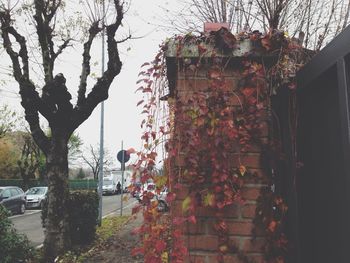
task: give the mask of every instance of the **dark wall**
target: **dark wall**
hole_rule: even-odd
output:
[[[347,200],[347,179],[350,175],[346,173],[346,162],[350,162],[350,160],[344,160],[340,110],[339,103],[339,91],[336,67],[333,67],[298,93],[298,112],[299,118],[297,140],[297,148],[298,158],[302,165],[298,171],[296,185],[298,200],[299,243],[300,247],[301,263],[350,263],[349,245],[350,240],[350,219],[349,215],[350,205]]]

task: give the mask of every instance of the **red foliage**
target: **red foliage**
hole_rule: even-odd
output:
[[[138,152],[139,160],[133,167],[140,172],[140,181],[144,183],[151,179],[157,182],[157,192],[161,191],[164,186],[171,188],[166,199],[171,206],[177,197],[174,192],[181,192],[185,184],[190,187],[190,192],[181,205],[183,216],[171,218],[160,214],[157,209],[157,202],[153,197],[153,193],[144,194],[144,225],[137,231],[143,242],[143,247],[136,249],[134,253],[143,254],[146,263],[167,262],[183,262],[188,252],[184,243],[181,227],[184,223],[196,224],[195,210],[201,207],[211,207],[216,210],[217,220],[215,227],[220,241],[217,250],[219,263],[224,259],[223,255],[229,252],[236,252],[237,248],[229,242],[223,209],[235,202],[243,202],[240,191],[245,181],[245,177],[251,173],[241,160],[240,155],[255,146],[264,144],[260,140],[262,133],[262,116],[269,103],[270,90],[268,80],[281,71],[276,68],[267,73],[262,64],[246,59],[242,64],[242,86],[233,92],[224,77],[222,61],[213,59],[207,74],[209,80],[207,87],[193,91],[186,101],[169,99],[167,103],[168,110],[162,112],[165,116],[159,116],[159,100],[164,94],[162,83],[166,77],[164,54],[167,45],[163,45],[152,63],[142,64],[143,70],[140,74],[142,78],[137,82],[143,85],[136,90],[143,92],[144,98],[137,103],[138,107],[143,105],[145,117],[141,124],[145,131],[142,136],[144,143],[144,149]],[[282,216],[278,222],[270,210],[274,206],[278,206],[283,216],[287,209],[282,199],[278,198],[270,191],[269,195],[274,197],[274,204],[268,202],[272,198],[267,198],[267,204],[261,211],[261,216],[265,219],[262,223],[272,243],[266,249],[266,255],[277,248],[285,251],[288,243],[282,231]],[[177,55],[181,54],[182,49],[186,43],[197,44],[200,54],[207,52],[203,42],[218,41],[220,38],[226,49],[232,50],[236,44],[236,38],[228,32],[220,32],[219,34],[197,38],[191,35],[177,37]],[[264,36],[258,32],[254,32],[247,37],[267,50],[286,47],[285,40],[279,32],[270,33]],[[158,162],[157,147],[164,146],[165,157],[163,163],[165,172],[163,180],[154,180],[158,176],[154,168]],[[201,68],[201,63],[193,64],[189,59],[183,66],[192,71]],[[284,253],[271,254],[272,262],[284,262]],[[228,153],[237,148],[239,157],[233,164]],[[240,107],[231,107],[231,97],[239,98]],[[292,81],[289,87],[294,88]],[[158,120],[164,121],[159,125]],[[176,125],[176,132],[172,132]]]

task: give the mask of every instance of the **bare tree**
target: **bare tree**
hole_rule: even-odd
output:
[[[181,32],[202,31],[203,22],[213,22],[228,23],[231,30],[235,33],[239,33],[243,31],[248,31],[258,30],[266,32],[277,29],[286,31],[293,37],[297,36],[301,31],[305,36],[304,46],[307,48],[318,50],[345,28],[349,23],[350,0],[220,0],[216,1],[210,0],[181,0],[180,9],[173,12],[165,8],[166,14],[165,20],[171,23],[164,23],[167,29],[171,28]]]
[[[108,98],[108,90],[113,80],[120,72],[122,65],[119,55],[118,44],[124,40],[115,40],[116,34],[122,23],[124,13],[123,8],[124,2],[120,0],[110,0],[111,4],[108,9],[112,15],[107,17],[102,11],[101,5],[102,1],[81,1],[87,8],[90,19],[86,38],[83,45],[80,81],[77,91],[77,101],[74,106],[70,101],[72,97],[67,88],[65,74],[55,72],[58,57],[74,42],[73,38],[67,35],[60,39],[59,30],[63,28],[58,24],[64,16],[64,9],[69,2],[62,0],[35,0],[21,10],[17,7],[19,0],[12,6],[10,0],[1,0],[0,5],[0,15],[1,37],[3,41],[3,46],[11,60],[13,76],[19,86],[19,93],[21,97],[21,104],[25,111],[25,118],[29,125],[34,140],[46,157],[46,168],[49,188],[48,200],[47,223],[45,221],[44,262],[53,262],[57,255],[70,246],[68,231],[66,202],[68,197],[68,141],[76,128],[85,121],[100,102]],[[106,69],[94,84],[89,92],[87,92],[90,71],[91,47],[94,40],[101,32],[106,32],[108,61]],[[28,24],[23,24],[22,14],[24,10],[31,19],[36,30],[27,37],[20,29]],[[40,85],[40,81],[35,84],[32,78],[32,64],[36,61],[41,64],[42,75],[41,80],[44,84]],[[32,53],[28,51],[28,43],[35,43],[40,51],[40,59],[32,57]],[[46,135],[40,125],[41,117],[47,120],[52,133],[50,137]],[[37,89],[42,86],[42,91],[40,95]],[[104,22],[108,18],[109,22]]]
[[[81,155],[82,150],[83,142],[81,138],[78,134],[73,133],[69,139],[68,144],[68,156],[69,166],[72,167],[79,165],[77,162]]]
[[[90,144],[89,154],[87,155],[82,155],[82,158],[84,161],[90,168],[93,174],[95,180],[99,179],[98,178],[100,165],[100,149],[99,147],[95,147],[95,148],[91,145]],[[111,159],[107,150],[104,150],[104,161],[103,163],[105,168],[108,169],[108,168],[112,163]]]

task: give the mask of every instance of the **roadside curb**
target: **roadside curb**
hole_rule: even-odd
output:
[[[107,217],[113,216],[117,216],[117,211],[118,213],[121,209],[119,208],[114,211],[110,212],[110,213],[103,216],[102,219],[103,219]],[[123,212],[124,210],[125,209],[135,205],[138,202],[136,201],[133,202],[123,207]],[[130,212],[129,213],[125,213],[125,215],[131,215],[129,219],[126,221],[124,225],[128,224],[132,219],[133,218]],[[39,249],[43,247],[43,243],[38,245],[34,248],[36,249]],[[38,212],[34,212],[32,212],[34,213],[30,213],[33,214]],[[41,211],[37,211],[39,212]]]

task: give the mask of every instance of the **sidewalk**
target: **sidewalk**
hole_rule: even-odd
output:
[[[132,230],[137,227],[141,226],[143,218],[141,213],[138,213],[136,218],[131,218],[129,222],[114,236],[110,239],[107,246],[101,249],[94,255],[88,259],[83,263],[143,263],[143,259],[139,257],[132,257],[131,254],[132,249],[138,246],[139,240],[138,236],[132,234]],[[128,212],[124,214],[129,214]]]

